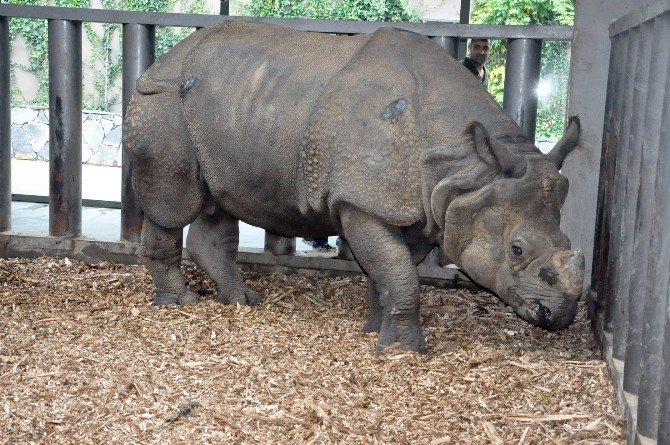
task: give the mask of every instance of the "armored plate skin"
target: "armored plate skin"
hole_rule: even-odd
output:
[[[166,304],[194,302],[175,269],[179,230],[192,222],[187,245],[192,256],[217,282],[223,302],[256,303],[261,297],[242,284],[232,262],[237,246],[237,219],[280,235],[316,237],[335,234],[346,237],[359,264],[370,278],[370,317],[365,329],[380,331],[378,349],[397,341],[406,349],[425,350],[418,317],[418,280],[415,265],[434,245],[481,285],[489,287],[531,323],[551,329],[563,328],[573,320],[583,273],[583,259],[559,230],[560,208],[567,192],[567,180],[558,173],[562,161],[578,142],[579,120],[573,117],[564,137],[550,155],[544,157],[468,71],[426,36],[387,27],[368,35],[338,36],[302,32],[266,24],[227,21],[192,34],[155,63],[142,76],[127,111],[124,132],[124,150],[131,160],[133,185],[145,215],[141,253],[157,285],[156,303]]]

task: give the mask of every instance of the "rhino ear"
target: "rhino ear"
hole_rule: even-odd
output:
[[[513,153],[503,144],[494,138],[490,136],[484,125],[477,121],[473,121],[467,125],[462,134],[471,139],[478,154],[481,159],[492,167],[501,169],[504,176],[515,178],[520,178],[526,173],[526,162],[522,156]]]
[[[550,161],[555,165],[558,170],[560,170],[565,159],[570,152],[578,145],[581,127],[579,116],[572,116],[569,120],[568,126],[562,138],[557,143],[551,151],[551,152],[546,155],[549,161]]]

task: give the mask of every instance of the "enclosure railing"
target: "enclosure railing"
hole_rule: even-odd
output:
[[[82,89],[82,21],[123,24],[122,54],[123,58],[122,101],[125,109],[135,88],[137,78],[154,62],[154,32],[156,26],[203,27],[225,20],[250,20],[277,24],[301,30],[327,33],[348,34],[367,33],[384,26],[393,26],[421,33],[434,39],[454,57],[459,39],[481,37],[508,40],[508,47],[504,93],[504,108],[515,119],[530,138],[534,139],[537,107],[536,91],[539,79],[542,40],[572,40],[572,28],[560,26],[491,26],[436,23],[382,23],[355,21],[327,21],[306,19],[250,18],[210,15],[194,15],[30,6],[0,4],[0,256],[28,256],[44,254],[67,255],[89,259],[113,259],[126,262],[134,251],[134,243],[140,236],[142,216],[133,195],[128,162],[123,158],[121,210],[121,242],[113,243],[81,238],[81,210],[82,198],[81,163],[82,137],[81,133]],[[25,236],[10,231],[11,194],[10,175],[10,111],[9,20],[14,17],[48,20],[50,145],[49,236]],[[345,243],[340,248],[340,261],[295,257],[295,241],[266,233],[265,255],[241,251],[238,261],[296,268],[328,267],[348,271],[358,270],[350,259]],[[421,276],[454,279],[459,276],[452,270],[439,268],[433,253],[419,270]]]
[[[610,27],[611,47],[594,251],[592,308],[597,335],[605,348],[621,404],[628,418],[629,443],[670,444],[670,315],[668,303],[670,292],[670,43],[670,0],[657,1],[614,22]]]

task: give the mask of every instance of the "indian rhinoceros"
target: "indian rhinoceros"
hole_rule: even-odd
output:
[[[156,287],[156,305],[195,303],[196,296],[186,290],[180,269],[183,226],[190,224],[186,245],[191,259],[217,283],[221,302],[255,304],[261,297],[243,283],[234,263],[239,237],[239,219],[284,237],[316,237],[338,234],[346,239],[359,265],[368,277],[370,314],[364,330],[379,332],[378,351],[397,341],[403,349],[426,351],[419,315],[419,281],[416,265],[434,246],[476,282],[492,290],[521,317],[545,329],[562,329],[574,320],[583,277],[583,254],[570,250],[570,241],[559,229],[560,212],[569,184],[558,172],[564,159],[579,141],[579,120],[572,117],[565,134],[548,156],[542,154],[472,75],[427,36],[384,27],[368,35],[340,36],[303,32],[267,24],[229,21],[193,33],[158,60],[142,75],[126,112],[123,147],[131,162],[133,187],[145,216],[138,252],[151,273]]]

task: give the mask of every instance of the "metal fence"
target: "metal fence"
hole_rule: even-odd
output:
[[[604,347],[621,404],[627,415],[630,443],[670,444],[670,286],[670,0],[657,1],[614,22],[610,27],[611,49],[600,176],[592,282],[594,287],[592,301],[596,333]]]
[[[455,56],[459,39],[485,36],[508,41],[504,107],[532,139],[534,135],[537,106],[536,88],[539,80],[542,40],[572,40],[572,28],[559,26],[490,26],[435,23],[382,23],[351,21],[328,21],[305,19],[248,18],[210,15],[193,15],[27,6],[0,4],[0,256],[66,255],[89,260],[110,259],[123,262],[134,261],[135,242],[139,238],[142,222],[141,212],[135,201],[129,179],[129,164],[123,160],[120,243],[106,242],[81,238],[81,170],[82,22],[118,23],[123,25],[123,67],[122,92],[123,110],[127,106],[139,75],[154,62],[154,38],[156,26],[203,27],[225,20],[252,20],[276,24],[307,31],[344,34],[369,33],[382,26],[393,26],[421,33],[435,39],[450,55]],[[9,42],[8,22],[14,17],[48,20],[49,42],[50,158],[49,235],[27,236],[10,231],[11,192],[10,187],[10,97]],[[247,249],[240,252],[237,262],[296,270],[328,269],[346,273],[359,271],[344,246],[340,250],[340,259],[306,258],[295,255],[295,241],[266,233],[265,248],[262,252]],[[438,267],[434,253],[418,268],[421,277],[438,280],[459,280],[458,271]]]

